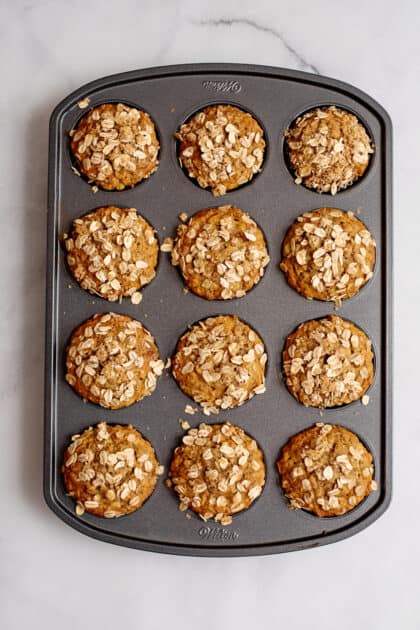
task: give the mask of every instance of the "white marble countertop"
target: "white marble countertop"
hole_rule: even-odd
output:
[[[420,444],[420,413],[417,405],[419,340],[418,333],[420,216],[417,190],[420,136],[418,117],[420,46],[418,32],[420,5],[414,0],[339,3],[335,0],[313,2],[229,0],[200,3],[195,0],[109,1],[2,0],[0,10],[3,86],[0,97],[1,150],[1,293],[5,299],[0,327],[2,420],[0,424],[1,456],[0,597],[0,624],[1,630],[90,628],[160,630],[164,628],[270,628],[344,630],[358,628],[416,630],[420,627],[419,568],[420,560],[419,524],[420,504],[416,483]],[[48,119],[54,105],[73,89],[98,77],[136,68],[199,61],[259,63],[311,71],[347,81],[371,94],[387,109],[393,119],[395,136],[395,341],[394,499],[384,516],[357,536],[319,549],[276,556],[226,560],[176,557],[136,551],[91,540],[68,527],[46,508],[42,495],[44,282]]]

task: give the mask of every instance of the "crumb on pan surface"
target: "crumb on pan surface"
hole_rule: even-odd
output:
[[[307,510],[320,517],[337,516],[352,510],[372,491],[377,490],[377,485],[373,478],[374,469],[372,456],[356,435],[342,426],[319,423],[292,437],[282,449],[277,465],[280,474],[282,487],[289,500],[289,508]]]
[[[176,135],[179,142],[179,150],[178,155],[181,166],[186,169],[190,177],[196,180],[200,187],[209,188],[215,196],[223,195],[228,191],[234,189],[251,180],[261,169],[264,157],[265,143],[262,129],[256,120],[248,113],[232,105],[212,105],[195,114],[184,124],[180,128]]]
[[[303,323],[287,337],[283,353],[283,367],[286,385],[291,394],[303,405],[316,407],[336,407],[360,399],[372,383],[374,374],[374,358],[371,341],[364,332],[351,322],[336,315],[330,315],[318,320],[309,320]]]
[[[209,300],[238,298],[243,296],[259,282],[269,261],[267,246],[262,231],[251,217],[239,208],[228,205],[199,211],[192,216],[187,223],[182,223],[178,226],[176,239],[172,249],[172,264],[179,267],[189,289],[199,296]]]
[[[82,433],[72,436],[72,440],[65,452],[63,460],[62,471],[67,492],[76,502],[75,512],[81,517],[85,511],[106,518],[113,518],[128,514],[140,508],[154,490],[159,475],[163,474],[163,467],[159,465],[152,445],[131,425],[110,425],[102,422],[94,427],[90,427]]]
[[[220,409],[228,409],[239,406],[254,396],[265,392],[265,372],[267,356],[263,342],[256,332],[236,316],[230,315],[221,315],[202,320],[192,326],[180,337],[172,364],[173,376],[182,390],[196,402],[201,405],[205,414],[218,413]]]
[[[332,301],[339,305],[343,299],[347,299],[357,294],[372,276],[376,257],[376,244],[369,231],[363,223],[355,217],[353,212],[347,212],[334,208],[319,208],[298,217],[288,230],[282,245],[282,260],[280,266],[290,286],[307,298]]]
[[[265,467],[263,455],[255,440],[237,426],[227,422],[223,424],[208,425],[202,422],[197,428],[189,429],[182,439],[181,445],[176,448],[170,465],[168,485],[178,493],[180,502],[179,507],[181,511],[192,509],[205,521],[212,519],[226,526],[232,522],[232,515],[248,508],[261,493],[265,482]]]
[[[155,229],[133,208],[123,208],[112,206],[104,206],[73,220],[71,233],[64,242],[67,253],[67,262],[71,273],[83,289],[111,301],[116,301],[123,297],[131,297],[134,304],[139,302],[137,292],[155,277],[158,259],[159,247]]]
[[[356,116],[347,111],[333,106],[310,110],[299,117],[290,128],[285,131],[287,156],[290,165],[294,173],[296,184],[303,184],[307,187],[321,193],[329,193],[333,195],[355,183],[365,172],[370,161],[370,157],[374,152],[374,146],[365,128]]]
[[[83,116],[75,128],[70,131],[70,148],[79,170],[89,181],[106,190],[121,190],[131,187],[150,176],[157,169],[158,163],[159,143],[153,121],[147,113],[139,109],[123,104],[106,103],[93,108]]]
[[[152,335],[140,322],[128,316],[110,313],[96,315],[79,325],[72,334],[66,352],[66,380],[82,398],[109,409],[119,409],[130,405],[151,394],[155,389],[158,376],[163,372],[163,363],[160,359],[158,350]]]

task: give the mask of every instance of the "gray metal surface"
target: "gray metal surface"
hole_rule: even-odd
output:
[[[275,553],[316,546],[350,536],[374,521],[388,507],[391,493],[391,123],[385,111],[367,95],[347,84],[305,73],[268,67],[225,64],[203,64],[149,69],[104,78],[84,86],[62,101],[52,114],[50,126],[47,309],[45,402],[45,461],[44,494],[49,507],[68,524],[86,534],[102,540],[136,548],[189,555],[234,556]],[[232,525],[224,528],[213,522],[205,523],[193,514],[189,521],[178,509],[178,499],[161,478],[153,495],[139,511],[118,519],[102,519],[88,514],[76,518],[73,500],[66,496],[60,472],[61,458],[72,434],[98,422],[131,423],[152,442],[160,462],[168,467],[172,451],[183,434],[178,418],[185,418],[194,426],[201,421],[220,422],[228,419],[255,437],[263,450],[268,470],[264,492],[249,510],[234,516]],[[241,407],[207,418],[200,413],[189,417],[183,411],[190,402],[169,374],[161,376],[154,394],[127,409],[112,411],[82,401],[64,380],[64,351],[73,328],[95,313],[110,311],[127,314],[142,321],[155,337],[163,360],[174,352],[177,340],[190,323],[211,315],[235,313],[254,327],[264,340],[268,351],[267,390]],[[182,279],[166,254],[161,253],[157,276],[143,292],[143,301],[135,307],[126,298],[122,304],[111,304],[84,291],[70,277],[58,236],[68,231],[74,218],[102,205],[133,206],[157,229],[160,241],[174,234],[179,214],[228,203],[249,212],[266,233],[271,261],[262,280],[244,299],[210,302],[183,291]],[[302,321],[334,312],[333,304],[306,300],[288,286],[279,267],[281,243],[287,229],[300,213],[326,205],[352,211],[361,208],[360,217],[377,240],[377,262],[373,278],[358,295],[344,302],[338,313],[362,327],[373,340],[377,370],[368,407],[357,403],[322,412],[301,406],[288,392],[280,377],[280,355],[286,336]],[[356,432],[373,453],[379,489],[346,516],[320,519],[306,512],[288,510],[275,466],[280,448],[292,435],[320,420],[343,425]],[[72,173],[67,134],[83,113],[76,103],[88,95],[91,107],[109,101],[126,102],[146,110],[153,118],[161,141],[160,164],[155,174],[131,190],[93,193],[87,182]],[[268,147],[262,172],[250,183],[219,198],[193,184],[177,162],[174,132],[194,111],[213,103],[232,103],[250,112],[262,123]],[[299,114],[315,106],[335,104],[354,112],[368,128],[377,148],[367,173],[359,183],[333,197],[295,185],[284,159],[283,132]]]

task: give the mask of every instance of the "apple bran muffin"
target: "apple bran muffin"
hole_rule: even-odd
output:
[[[158,164],[159,143],[153,121],[147,113],[139,109],[124,104],[106,103],[92,109],[82,117],[75,129],[70,130],[70,148],[78,169],[88,180],[104,190],[121,190],[132,187],[156,171]]]
[[[373,491],[377,489],[377,485],[373,478],[373,457],[355,434],[342,426],[318,423],[313,427],[307,429],[292,437],[282,449],[277,465],[281,478],[281,484],[291,509],[302,509],[312,512],[318,517],[339,516],[351,510]]]
[[[374,146],[365,128],[356,116],[347,111],[334,106],[312,109],[299,117],[290,128],[285,131],[286,143],[286,153],[289,164],[294,173],[296,184],[303,184],[307,187],[321,193],[329,193],[333,195],[355,183],[365,172],[369,164],[370,157],[374,152]]]
[[[68,495],[76,500],[76,515],[81,516],[86,511],[101,517],[112,518],[128,514],[140,508],[154,490],[159,476],[163,473],[163,467],[159,465],[152,445],[131,425],[117,425],[111,426],[102,421],[94,427],[90,427],[81,434],[73,435],[71,443],[65,451],[62,468],[64,482]]]
[[[261,170],[265,148],[265,142],[262,129],[257,121],[248,113],[232,105],[212,105],[195,114],[184,124],[180,128],[176,135],[178,142],[178,155],[181,166],[187,171],[189,176],[197,181],[198,185],[203,188],[209,188],[215,196],[224,195],[227,191],[235,189],[251,180]]]
[[[178,226],[176,239],[172,251],[172,264],[179,267],[188,288],[196,294],[208,300],[229,299],[242,297],[259,282],[269,261],[268,251],[263,233],[256,223],[248,214],[233,206],[223,206],[199,211],[192,216],[186,224],[182,223]]]
[[[265,393],[265,372],[267,356],[263,342],[254,330],[234,315],[221,315],[208,318],[192,325],[179,341],[172,362],[172,374],[183,392],[202,406],[204,414],[219,413],[219,409],[230,409],[241,405],[256,394]]]
[[[286,385],[290,393],[303,405],[323,408],[340,406],[362,398],[372,383],[374,374],[374,358],[371,341],[364,332],[351,322],[335,315],[330,315],[322,319],[306,321],[288,336],[283,352],[283,367]]]
[[[133,208],[123,208],[112,206],[105,206],[97,209],[73,221],[71,234],[64,242],[67,253],[67,262],[71,273],[82,288],[109,301],[116,301],[123,297],[131,297],[131,301],[136,304],[141,301],[142,296],[139,290],[150,282],[155,277],[159,251],[159,247],[155,229]]]
[[[265,482],[265,467],[263,455],[255,440],[237,426],[227,422],[223,424],[209,425],[202,423],[196,428],[190,429],[182,439],[182,444],[175,449],[169,472],[168,485],[178,493],[180,502],[179,507],[181,511],[192,509],[205,521],[212,519],[226,526],[232,522],[232,515],[248,508],[261,493]]]
[[[376,257],[376,244],[366,226],[352,213],[333,208],[322,208],[300,215],[289,229],[283,242],[280,269],[284,272],[289,285],[306,298],[333,301],[338,305],[344,300],[356,295],[372,276]]]
[[[150,332],[138,321],[128,316],[112,313],[95,315],[78,326],[71,336],[66,352],[66,372],[65,379],[82,398],[109,409],[119,409],[130,405],[153,393],[157,382],[157,377],[163,372],[163,363],[160,359],[158,349]]]

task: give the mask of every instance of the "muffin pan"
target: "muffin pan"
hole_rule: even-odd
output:
[[[65,522],[81,532],[98,539],[135,548],[186,555],[233,556],[265,554],[309,548],[348,537],[375,521],[390,504],[391,490],[391,121],[382,107],[367,95],[347,84],[314,75],[276,68],[228,64],[203,64],[141,70],[100,79],[78,89],[56,106],[50,125],[45,407],[45,460],[44,493],[49,507]],[[241,406],[206,418],[199,409],[193,416],[185,413],[186,405],[198,406],[182,393],[169,371],[160,376],[154,394],[122,410],[107,410],[81,400],[65,381],[65,349],[73,329],[94,314],[107,312],[126,314],[140,320],[155,337],[163,361],[173,354],[178,340],[191,323],[216,314],[235,314],[252,326],[263,339],[268,352],[267,391]],[[114,304],[82,290],[69,274],[59,236],[70,231],[72,219],[104,205],[134,207],[156,228],[160,242],[175,235],[180,213],[191,215],[199,210],[226,204],[234,205],[249,213],[265,233],[271,260],[261,281],[243,298],[210,302],[184,290],[182,279],[170,261],[170,255],[161,252],[156,278],[143,290],[143,300],[136,306],[126,299]],[[334,303],[307,300],[290,288],[279,268],[282,241],[289,226],[301,213],[325,206],[355,211],[377,241],[377,259],[373,277],[356,296],[344,301],[337,314],[361,327],[373,341],[376,371],[366,407],[359,402],[323,411],[302,406],[288,393],[281,376],[281,354],[287,335],[303,321],[334,313]],[[181,417],[195,427],[200,422],[218,423],[229,420],[254,437],[263,451],[267,469],[266,487],[251,508],[234,516],[232,524],[224,527],[212,521],[205,523],[194,514],[188,520],[178,509],[177,495],[163,484],[173,452],[183,434],[179,421]],[[74,501],[66,495],[60,470],[64,453],[72,435],[100,422],[124,424],[132,423],[152,444],[165,471],[151,497],[139,511],[117,519],[102,519],[90,514],[76,517]],[[282,446],[295,434],[319,421],[339,424],[355,432],[373,454],[378,489],[347,515],[320,519],[302,510],[288,510],[275,465]],[[88,108],[107,102],[122,102],[144,109],[155,122],[161,147],[158,168],[152,176],[129,190],[94,192],[86,180],[74,174],[69,148],[69,132],[86,112],[77,103],[89,98]],[[197,186],[178,165],[175,131],[194,113],[210,104],[231,103],[251,113],[262,125],[267,143],[262,171],[251,182],[218,198]],[[334,104],[356,114],[368,130],[376,149],[367,172],[356,184],[334,195],[317,193],[295,184],[284,158],[284,131],[300,114],[315,107]]]

